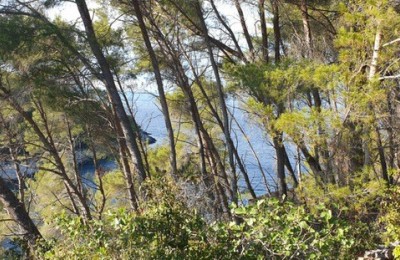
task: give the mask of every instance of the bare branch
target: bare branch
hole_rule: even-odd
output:
[[[391,79],[395,79],[400,78],[400,74],[396,74],[398,75],[385,76],[379,77],[379,80]]]
[[[382,45],[382,47],[386,47],[387,46],[395,43],[400,41],[400,38],[398,38]]]

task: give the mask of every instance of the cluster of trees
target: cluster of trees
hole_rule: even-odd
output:
[[[349,254],[379,242],[400,239],[399,204],[400,136],[396,133],[399,127],[400,75],[400,2],[384,0],[151,0],[104,0],[91,11],[86,0],[65,1],[61,0],[5,1],[0,2],[0,131],[1,161],[14,167],[16,183],[12,186],[0,175],[1,232],[19,236],[24,254],[40,257],[62,257],[69,254],[84,258],[124,252],[126,257],[147,257],[137,252],[142,247],[166,257],[180,257],[186,254],[194,258],[221,257],[301,257],[329,258],[328,252],[342,249]],[[231,128],[233,117],[226,101],[227,95],[242,99],[248,115],[264,129],[275,151],[276,186],[266,180],[264,184],[269,196],[277,196],[283,203],[289,198],[297,204],[258,203],[256,207],[232,209],[232,205],[240,205],[243,195],[254,201],[258,199],[244,161],[239,152]],[[168,137],[165,144],[152,149],[140,137],[140,130],[129,96],[137,75],[150,76],[156,89]],[[77,148],[83,143],[95,167],[95,175],[90,186],[80,172]],[[113,157],[118,163],[118,170],[105,174],[99,162],[103,157]],[[49,15],[63,6],[74,7],[76,20]],[[33,160],[37,171],[33,180],[22,169]],[[289,147],[298,151],[296,168],[289,152]],[[239,178],[246,184],[246,192],[238,190]],[[299,224],[300,230],[286,229],[291,222]],[[76,230],[91,233],[90,237],[80,237]],[[208,226],[205,221],[220,221],[221,225]],[[96,252],[78,246],[84,241]],[[277,232],[275,237],[262,236],[263,232]],[[117,208],[124,208],[133,213],[116,213]],[[366,240],[363,245],[353,242],[362,238]],[[269,230],[259,223],[272,223]],[[349,232],[350,227],[359,227],[358,232]],[[61,250],[68,240],[70,250]],[[168,232],[162,228],[166,224],[172,229]],[[175,229],[172,225],[181,226],[185,231]],[[112,236],[122,231],[113,243]],[[231,8],[228,13],[222,9],[227,5]],[[328,208],[321,213],[320,204]],[[369,231],[376,234],[365,239]],[[132,237],[136,228],[140,235]],[[220,240],[209,239],[215,234]],[[305,238],[293,241],[293,236]]]

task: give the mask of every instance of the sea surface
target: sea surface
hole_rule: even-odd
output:
[[[250,114],[243,110],[243,106],[239,100],[232,98],[228,98],[227,101],[228,108],[235,119],[230,121],[232,130],[231,135],[248,172],[253,187],[257,195],[265,194],[267,190],[265,184],[266,181],[272,190],[276,190],[275,169],[275,154],[271,142],[269,141],[265,131],[251,118]],[[139,123],[143,130],[151,134],[157,141],[152,147],[167,143],[167,133],[157,97],[153,94],[147,93],[136,93],[128,97],[137,122]],[[15,175],[12,164],[0,163],[0,175],[11,180]],[[80,166],[81,174],[89,180],[93,177],[94,169],[94,165],[90,162]],[[101,160],[101,167],[105,170],[111,170],[117,167],[116,162],[111,160]],[[32,175],[35,167],[34,161],[30,164],[23,167],[23,170]],[[242,191],[246,192],[246,186],[243,178],[239,175],[239,187]],[[287,148],[295,170],[295,155],[290,147]],[[90,186],[90,181],[86,184]]]
[[[265,181],[263,177],[263,172],[271,190],[276,189],[275,172],[275,154],[274,149],[270,141],[266,135],[266,131],[251,118],[250,114],[243,109],[242,101],[231,97],[227,99],[227,105],[235,120],[230,119],[232,131],[231,135],[240,155],[244,162],[253,186],[257,195],[261,195],[266,193]],[[143,129],[151,134],[157,141],[156,146],[167,141],[167,132],[165,126],[158,99],[155,95],[147,93],[136,93],[133,98],[135,102],[136,119]],[[293,168],[296,169],[295,164],[295,154],[292,148],[288,146],[288,152],[291,159]],[[240,175],[239,180],[239,186],[243,192],[247,189],[242,177]]]

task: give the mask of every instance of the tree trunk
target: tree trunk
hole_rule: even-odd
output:
[[[285,164],[285,155],[282,137],[283,133],[279,132],[280,133],[275,133],[275,135],[273,138],[273,143],[276,151],[277,163],[277,173],[279,189],[279,197],[282,199],[283,196],[287,196],[287,186],[285,177],[285,168],[284,170]]]
[[[369,106],[373,114],[374,119],[375,131],[377,135],[378,152],[381,164],[382,176],[388,186],[392,183],[392,178],[389,176],[386,161],[384,148],[382,142],[381,135],[378,126],[378,124],[373,105],[370,102]],[[373,53],[370,65],[370,68],[368,76],[368,81],[371,83],[376,74],[377,70],[379,57],[382,38],[382,31],[380,22],[379,20],[375,36]]]
[[[86,198],[86,196],[83,185],[82,180],[81,174],[79,172],[77,159],[76,157],[75,144],[72,133],[70,124],[67,118],[65,120],[66,126],[67,124],[68,139],[70,147],[70,151],[72,158],[72,162],[74,171],[75,179],[77,186],[78,191]]]
[[[13,147],[10,147],[9,149],[12,162],[13,162],[14,168],[16,172],[16,176],[18,181],[18,185],[19,199],[21,203],[25,210],[25,180],[20,167],[18,160],[18,154],[17,150]]]
[[[264,62],[268,63],[269,61],[269,52],[267,26],[265,15],[265,0],[258,0],[258,9],[260,20],[260,25],[262,40],[262,47],[261,45],[262,50],[262,54]]]
[[[274,40],[274,51],[275,55],[274,60],[275,58],[275,63],[279,63],[280,61],[280,45],[281,41],[280,22],[279,11],[278,0],[271,0],[272,10],[273,16],[273,20]]]
[[[317,184],[322,185],[321,181],[323,173],[322,171],[322,167],[320,165],[317,159],[311,155],[308,149],[304,143],[303,141],[300,141],[297,145],[300,150],[301,151],[313,174],[317,183]]]
[[[289,157],[286,150],[285,146],[283,146],[284,158],[284,163],[291,176],[294,183],[294,188],[296,188],[298,186],[299,182],[295,174],[295,172],[293,168],[289,159]]]
[[[249,33],[243,11],[239,2],[239,0],[233,0],[238,13],[243,32],[251,55],[251,59],[254,59],[254,48],[251,37]]]
[[[145,23],[143,17],[140,5],[138,0],[130,0],[134,8],[143,39],[150,57],[157,85],[159,96],[161,106],[165,124],[167,131],[169,139],[170,153],[170,161],[172,172],[171,172],[173,177],[176,178],[177,170],[177,164],[175,144],[174,137],[174,133],[171,122],[167,100],[165,95],[164,88],[159,66],[159,63],[150,40]]]
[[[313,49],[312,42],[312,36],[309,21],[308,9],[307,4],[307,0],[301,0],[300,3],[300,9],[302,14],[302,18],[304,34],[305,37],[304,37],[306,45],[305,57],[307,58],[311,58],[312,56]]]
[[[277,172],[279,191],[279,195],[282,199],[282,196],[287,196],[287,186],[285,176],[285,153],[283,141],[283,132],[273,132],[273,142],[276,153],[277,161]],[[276,65],[280,63],[280,48],[281,36],[279,14],[279,8],[277,0],[271,0],[272,7],[273,13],[273,27],[274,31],[275,51],[275,63]],[[277,113],[279,117],[284,110],[283,104],[278,104]]]
[[[118,149],[122,167],[122,170],[124,175],[126,187],[128,195],[129,203],[130,203],[131,209],[137,211],[138,209],[138,198],[136,193],[132,176],[131,168],[129,164],[128,157],[129,159],[129,152],[126,145],[125,141],[123,138],[123,133],[122,131],[120,122],[117,120],[115,120],[115,126],[117,134],[118,142]]]
[[[99,165],[96,148],[95,145],[93,137],[90,129],[87,124],[86,126],[86,130],[88,135],[90,146],[91,152],[92,150],[94,169],[95,169],[95,173],[98,179],[99,184],[98,185],[98,189],[101,195],[101,199],[100,206],[97,205],[97,210],[99,215],[99,219],[102,219],[102,215],[105,207],[106,201],[106,196],[105,192],[102,178],[104,173],[101,169]]]
[[[42,238],[41,234],[25,209],[23,205],[17,198],[13,192],[8,188],[5,182],[1,176],[0,179],[0,201],[3,206],[11,217],[20,227],[25,240],[27,241],[30,248],[33,248],[37,240]]]
[[[229,120],[222,83],[218,68],[215,60],[211,44],[209,40],[208,33],[207,25],[206,25],[200,3],[196,0],[196,8],[200,21],[203,31],[203,36],[206,43],[210,61],[214,74],[216,82],[219,101],[220,109],[222,113],[223,125],[223,131],[226,142],[228,153],[228,158],[231,170],[230,183],[233,196],[231,199],[234,203],[238,204],[238,191],[236,170],[235,159],[234,161],[233,142],[230,133],[230,127]]]
[[[231,39],[233,42],[237,50],[240,54],[240,57],[238,58],[242,58],[244,62],[248,62],[244,54],[243,53],[242,49],[238,42],[236,37],[231,28],[226,22],[223,18],[215,5],[214,0],[210,0],[210,2],[215,13],[218,19],[229,34]]]
[[[222,131],[224,131],[224,126],[222,121],[210,99],[204,88],[202,83],[199,77],[196,72],[196,71],[194,67],[190,62],[190,65],[195,78],[195,80],[199,87],[201,92],[206,100],[206,102],[211,111],[212,115],[213,115]],[[253,199],[257,197],[253,188],[249,177],[247,171],[241,158],[236,147],[234,146],[232,138],[230,139],[232,143],[231,147],[235,158],[239,168],[242,174],[246,184],[248,190]],[[230,112],[229,110],[226,111]]]
[[[383,146],[380,132],[377,126],[375,129],[377,135],[378,151],[381,167],[382,172],[382,176],[387,185],[391,185],[392,183],[392,178],[389,176],[388,171],[385,155],[384,147]]]
[[[109,64],[105,57],[97,40],[88,8],[85,0],[75,0],[82,20],[84,25],[89,44],[101,70],[102,74],[100,79],[104,82],[112,107],[115,112],[116,118],[120,121],[122,130],[131,156],[132,161],[135,165],[138,172],[139,179],[139,183],[142,183],[146,178],[146,173],[144,165],[143,166],[142,156],[136,140],[138,129],[133,130],[130,123],[117,89]]]

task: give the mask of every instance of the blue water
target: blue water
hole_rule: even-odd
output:
[[[266,175],[267,181],[273,191],[276,187],[274,178],[275,162],[275,153],[273,147],[268,139],[265,135],[266,132],[253,120],[249,116],[242,108],[242,104],[236,99],[231,98],[227,100],[227,104],[230,111],[236,119],[237,123],[231,119],[232,131],[231,135],[238,148],[239,153],[244,162],[253,186],[258,196],[266,193],[265,182],[263,178],[256,159],[245,137],[239,129],[238,124],[240,125],[252,146],[260,162],[262,169]],[[135,102],[133,106],[136,113],[136,119],[145,131],[150,132],[157,140],[157,145],[167,142],[167,133],[157,97],[152,94],[141,93],[133,95]],[[239,177],[239,187],[243,190],[247,189],[242,177]],[[290,148],[288,149],[289,157],[294,158]]]
[[[252,185],[257,195],[261,195],[266,193],[265,182],[267,182],[271,190],[276,190],[275,171],[275,153],[273,147],[268,139],[265,135],[265,131],[243,110],[240,101],[231,98],[227,100],[228,108],[236,120],[231,120],[232,131],[231,135],[238,149],[240,156],[243,160],[247,171],[251,180]],[[135,114],[136,120],[144,130],[151,134],[157,141],[152,147],[167,143],[167,133],[157,97],[155,95],[146,93],[137,93],[129,96],[131,108]],[[94,165],[90,160],[83,165],[79,165],[79,169],[84,179],[87,186],[95,188],[95,186],[92,182],[94,170]],[[100,163],[102,170],[108,171],[119,167],[115,161],[102,159]],[[5,164],[0,164],[0,173],[3,177],[14,176],[12,166]],[[241,176],[239,176],[239,187],[242,191],[246,191],[246,186]],[[290,147],[287,147],[290,158],[294,160],[295,156]],[[263,177],[259,164],[260,164],[263,171],[266,176],[266,181]],[[24,169],[28,172],[35,168],[34,166]],[[245,137],[246,135],[254,151],[254,153]],[[258,163],[254,154],[258,157],[259,163]],[[245,134],[239,130],[241,127]]]

